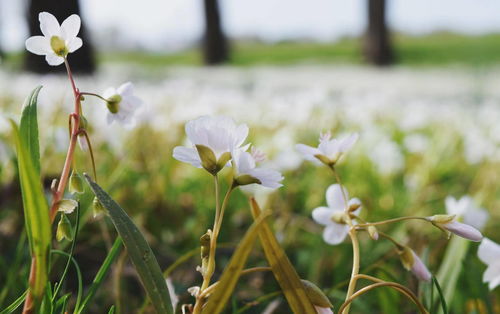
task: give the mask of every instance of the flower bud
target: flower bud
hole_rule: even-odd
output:
[[[65,238],[70,241],[74,240],[73,239],[73,235],[72,228],[70,221],[64,213],[62,213],[57,227],[56,236],[57,241],[61,241]]]
[[[258,179],[252,176],[247,174],[237,176],[234,180],[235,184],[241,186],[257,183],[255,184],[261,184],[261,181]]]
[[[83,152],[87,152],[89,148],[87,140],[85,135],[80,133],[77,138],[80,148]]]
[[[435,216],[427,217],[427,218],[430,222],[440,224],[445,224],[450,222],[454,220],[455,219],[455,215],[433,215]]]
[[[469,225],[455,221],[453,221],[442,225],[442,227],[448,231],[466,239],[476,242],[480,242],[483,238],[483,236],[480,231]]]
[[[429,282],[431,279],[431,275],[429,271],[425,265],[421,260],[414,252],[413,250],[406,246],[397,251],[400,256],[401,261],[405,269],[413,272],[416,277],[420,280]]]
[[[215,155],[213,151],[208,147],[203,145],[195,145],[196,148],[200,157],[202,167],[207,170],[207,171],[213,175],[217,174],[222,168],[219,168],[217,164],[217,160]]]
[[[108,109],[111,113],[116,114],[119,110],[119,105],[122,100],[122,98],[120,95],[116,94],[107,99],[106,105]]]
[[[106,210],[102,204],[97,198],[98,197],[94,197],[92,204],[93,212],[93,217],[96,218],[100,217],[101,216],[106,213]]]
[[[78,194],[82,194],[84,191],[83,185],[84,187],[84,185],[82,177],[77,172],[73,171],[70,177],[69,182],[69,192],[73,194],[78,193]]]
[[[78,202],[74,201],[76,200],[68,199],[63,199],[59,201],[58,201],[56,205],[57,207],[57,211],[64,212],[62,213],[68,214],[72,213],[77,206],[78,206]]]
[[[333,306],[322,290],[317,287],[316,285],[309,281],[301,279],[301,281],[304,287],[307,296],[311,302],[315,307],[324,308],[329,308],[333,307]]]
[[[210,249],[210,243],[211,233],[210,231],[206,231],[208,232],[206,233],[200,237],[201,255],[202,261],[204,258],[208,258]]]
[[[372,225],[368,226],[367,230],[371,239],[376,240],[378,240],[379,236],[378,232],[376,227]]]

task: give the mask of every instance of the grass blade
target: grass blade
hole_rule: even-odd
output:
[[[45,198],[39,174],[35,168],[32,157],[28,151],[28,147],[27,140],[22,138],[16,124],[11,120],[16,146],[21,187],[26,228],[30,245],[30,251],[35,269],[33,281],[30,280],[30,292],[34,298],[36,306],[43,296],[48,279],[48,262],[51,240],[51,226],[49,216],[49,210]]]
[[[442,308],[442,310],[444,314],[448,314],[447,306],[445,298],[441,288],[438,281],[435,276],[432,276],[432,281],[435,286],[436,286],[440,300]]]
[[[259,233],[259,238],[267,260],[277,281],[281,288],[285,296],[290,307],[294,313],[306,313],[315,314],[316,310],[307,296],[304,288],[299,276],[286,255],[267,223],[264,223]],[[256,201],[252,197],[251,202],[252,214],[255,220],[261,215],[261,211]]]
[[[37,98],[42,86],[37,86],[26,99],[23,105],[23,109],[19,128],[20,130],[21,137],[26,144],[27,152],[31,157],[37,176],[40,176],[40,163],[39,142],[38,133],[37,110]]]
[[[108,210],[109,215],[127,250],[128,255],[138,273],[143,285],[151,300],[153,305],[158,313],[173,313],[173,311],[165,280],[158,263],[149,245],[140,231],[125,212],[101,187],[91,180],[90,176],[84,175],[94,193],[103,206]]]
[[[252,249],[258,233],[262,226],[265,216],[261,214],[247,231],[245,235],[237,247],[223,273],[217,285],[215,290],[209,298],[207,303],[202,313],[216,314],[221,313],[232,294],[241,273],[245,265],[247,259]]]
[[[19,306],[23,303],[26,297],[28,291],[26,291],[11,304],[3,310],[0,313],[1,314],[9,314],[14,313]]]

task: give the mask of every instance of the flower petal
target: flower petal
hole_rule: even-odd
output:
[[[37,55],[46,55],[47,53],[51,53],[52,50],[50,46],[50,42],[48,38],[43,36],[35,36],[28,38],[25,43],[26,49],[31,52]]]
[[[489,216],[489,214],[486,210],[482,209],[478,209],[474,208],[474,209],[467,210],[463,216],[463,222],[479,230],[482,230],[486,224],[488,220]]]
[[[134,91],[134,88],[133,83],[129,82],[126,82],[117,88],[116,92],[122,96],[129,96],[133,95]]]
[[[478,256],[481,261],[486,264],[491,264],[495,262],[500,260],[500,245],[487,238],[484,238],[479,246],[478,251]]]
[[[477,242],[481,241],[483,238],[482,234],[478,230],[471,226],[466,224],[460,223],[456,221],[452,221],[443,225],[444,228],[453,233],[464,238]]]
[[[324,231],[323,234],[323,238],[326,243],[333,245],[339,244],[340,243],[344,240],[348,233],[349,228],[347,225],[343,225],[335,223],[331,223],[333,224],[327,226]]]
[[[412,251],[414,260],[411,270],[418,279],[423,281],[430,282],[431,278],[431,274],[425,265],[419,257]]]
[[[188,163],[198,168],[201,168],[201,161],[198,152],[193,148],[186,147],[180,146],[178,146],[174,148],[173,155],[174,158],[182,162]]]
[[[77,37],[74,37],[68,44],[68,52],[71,53],[75,51],[80,48],[83,44],[83,42],[81,38]]]
[[[341,187],[339,184],[333,184],[327,189],[326,196],[326,200],[328,205],[331,209],[340,210],[342,211],[345,210],[345,202]],[[349,197],[347,191],[344,187],[344,191],[348,200]]]
[[[332,223],[331,217],[333,212],[330,208],[326,207],[317,207],[319,208],[315,208],[312,212],[312,216],[315,222],[319,224],[326,225],[328,225]]]
[[[319,160],[315,157],[314,156],[322,153],[320,150],[314,147],[309,146],[309,145],[302,144],[298,144],[294,147],[296,147],[296,150],[304,155],[303,157],[307,160],[313,161],[319,164],[321,164]]]
[[[341,152],[345,152],[349,150],[356,142],[358,138],[359,137],[357,133],[354,133],[344,138],[339,141],[339,151]]]
[[[70,41],[76,37],[80,29],[81,25],[81,21],[79,16],[75,14],[70,15],[67,19],[65,19],[61,25],[61,37],[66,40]]]
[[[60,36],[61,30],[60,26],[55,16],[47,12],[40,12],[39,15],[40,27],[43,34],[45,36],[49,38],[53,36]]]
[[[64,63],[64,58],[56,55],[54,53],[50,53],[46,55],[46,60],[49,65],[54,66],[60,65],[60,64]]]

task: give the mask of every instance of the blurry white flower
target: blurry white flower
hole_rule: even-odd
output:
[[[27,39],[25,43],[27,50],[38,55],[45,55],[47,63],[50,65],[55,66],[62,64],[67,54],[75,51],[82,46],[82,40],[77,35],[80,29],[81,23],[80,17],[74,14],[65,19],[61,26],[53,15],[47,12],[41,12],[39,15],[40,27],[44,36],[34,36]]]
[[[489,289],[492,290],[496,288],[500,283],[500,245],[494,242],[487,238],[484,238],[481,243],[478,249],[478,256],[480,260],[488,266],[486,270],[483,275],[483,282],[489,282]]]
[[[126,82],[116,89],[112,87],[104,91],[102,97],[108,100],[106,104],[108,109],[107,116],[107,121],[110,125],[114,120],[126,126],[132,125],[134,119],[134,114],[138,107],[142,105],[142,100],[134,95],[134,88],[132,82]]]
[[[283,180],[281,173],[275,170],[258,167],[256,167],[256,162],[260,162],[265,159],[265,155],[252,147],[252,153],[248,153],[242,149],[235,150],[232,155],[235,168],[235,181],[238,185],[259,184],[265,187],[276,189],[283,185],[279,182]]]
[[[420,280],[429,282],[431,279],[431,274],[425,265],[419,257],[415,253],[411,248],[405,246],[400,250],[398,252],[402,263],[405,269],[410,271]]]
[[[328,165],[334,165],[338,161],[342,154],[348,151],[354,144],[358,138],[358,134],[354,133],[348,136],[341,139],[331,139],[331,134],[329,132],[320,134],[319,142],[320,143],[317,148],[313,147],[303,144],[297,144],[296,149],[303,154],[305,159],[312,161],[318,164],[322,162]]]
[[[427,218],[427,220],[440,229],[448,231],[457,235],[464,238],[477,242],[482,241],[483,237],[480,231],[469,225],[456,221],[455,215],[435,215]]]
[[[357,198],[349,199],[348,204],[349,208],[346,210],[342,192],[339,184],[332,184],[327,190],[326,195],[326,199],[328,207],[319,207],[313,210],[312,215],[313,219],[318,223],[326,227],[323,232],[323,240],[329,244],[334,245],[341,243],[347,235],[349,231],[349,227],[346,223],[344,218],[348,210],[354,214],[357,215],[361,209],[361,203]],[[347,199],[349,197],[347,191],[345,191]]]
[[[231,158],[231,153],[240,149],[248,134],[248,128],[246,124],[236,125],[234,121],[230,118],[222,116],[204,116],[188,122],[185,127],[185,130],[192,147],[178,146],[174,148],[173,157],[177,160],[191,164],[196,167],[205,169],[213,174],[217,173],[221,169],[226,166]]]
[[[197,297],[200,292],[200,287],[198,286],[195,286],[191,287],[187,289],[188,293],[190,293],[193,297]]]
[[[427,137],[421,134],[413,134],[406,136],[404,139],[404,144],[407,150],[412,153],[422,153],[426,150],[429,145],[429,141]]]
[[[327,307],[321,307],[314,305],[315,309],[318,314],[333,314],[333,310],[332,312],[331,308]]]
[[[479,230],[483,229],[489,217],[488,213],[485,209],[477,207],[474,203],[473,199],[469,196],[465,195],[458,200],[451,196],[449,196],[445,199],[446,209],[448,215],[456,215],[457,220],[463,219],[463,222]]]

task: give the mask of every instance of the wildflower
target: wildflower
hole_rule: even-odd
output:
[[[477,242],[481,241],[483,237],[480,231],[469,225],[456,221],[455,215],[435,215],[427,218],[432,224],[444,231],[447,231],[455,234],[461,237]]]
[[[57,210],[66,214],[71,214],[78,205],[78,202],[74,200],[70,199],[63,199],[57,202]]]
[[[333,314],[333,311],[331,309],[333,306],[322,290],[317,287],[316,285],[309,281],[301,279],[303,285],[307,296],[315,308],[318,314]]]
[[[419,257],[415,253],[410,247],[404,246],[397,252],[400,256],[401,261],[405,269],[412,271],[415,276],[420,280],[429,282],[431,279],[431,275],[429,271],[425,265]]]
[[[56,234],[56,238],[59,242],[63,240],[64,239],[71,241],[73,240],[73,233],[71,224],[69,220],[65,214],[62,214],[58,223]]]
[[[74,52],[82,46],[82,39],[77,37],[81,24],[80,16],[74,14],[65,19],[61,26],[53,15],[47,12],[41,12],[39,15],[40,26],[43,36],[34,36],[27,39],[25,43],[27,50],[38,55],[45,55],[47,63],[52,66],[56,66],[62,64],[68,54]]]
[[[138,107],[142,105],[142,100],[134,95],[134,88],[132,82],[126,82],[116,89],[111,87],[104,91],[103,98],[107,99],[106,103],[108,110],[107,117],[107,121],[110,125],[113,121],[117,121],[122,124],[126,126],[130,126],[133,121],[134,114]]]
[[[231,153],[239,149],[245,140],[248,134],[248,128],[246,124],[236,125],[234,121],[230,118],[222,116],[204,116],[190,121],[186,124],[185,129],[188,138],[192,145],[191,147],[178,146],[174,148],[173,157],[177,160],[191,164],[196,167],[200,168],[204,168],[212,174],[215,174],[228,164],[231,159]]]
[[[483,282],[489,282],[489,289],[492,290],[496,288],[500,283],[500,245],[494,242],[487,238],[484,238],[479,246],[478,251],[478,257],[483,263],[487,264],[487,268],[483,275]]]
[[[283,186],[279,182],[283,180],[281,173],[275,170],[260,167],[256,167],[256,163],[265,160],[265,155],[252,147],[252,154],[241,149],[237,150],[233,152],[233,157],[235,169],[235,181],[237,185],[259,184],[265,187],[274,189]]]
[[[345,238],[349,231],[349,227],[347,224],[346,218],[347,212],[357,215],[361,209],[360,201],[355,198],[348,201],[348,208],[346,209],[340,184],[333,184],[327,190],[326,195],[326,199],[328,207],[319,207],[313,210],[312,217],[318,223],[326,226],[323,233],[323,238],[326,243],[334,245],[341,243]],[[346,196],[348,200],[348,197],[347,191],[345,191]]]
[[[331,134],[328,132],[320,135],[319,141],[320,143],[317,148],[302,144],[297,144],[296,149],[303,154],[305,159],[312,161],[318,164],[321,162],[329,166],[333,166],[339,159],[339,158],[351,148],[357,140],[359,134],[355,133],[341,139],[331,139]]]
[[[479,230],[482,230],[487,221],[489,216],[488,212],[484,209],[480,208],[475,205],[473,199],[467,195],[462,197],[458,200],[451,196],[448,196],[445,200],[446,210],[448,215],[456,215],[456,219],[463,219],[464,223],[473,227]]]

